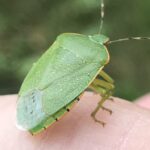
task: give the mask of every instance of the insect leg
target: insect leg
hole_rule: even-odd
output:
[[[91,114],[91,116],[94,120],[94,121],[99,123],[103,125],[104,127],[106,123],[102,121],[100,121],[100,120],[96,118],[96,115],[100,108],[102,108],[102,104],[104,103],[107,98],[106,97],[102,97],[101,101],[100,101],[95,109]]]
[[[103,97],[106,97],[106,99],[110,99],[110,96],[113,94],[114,86],[112,83],[107,82],[103,80],[97,79],[95,79],[92,84],[93,88],[97,89],[97,92],[99,92],[103,99]],[[113,112],[111,110],[102,106],[102,110],[103,109],[107,111],[111,114]],[[101,89],[98,91],[99,87]]]
[[[95,79],[92,84],[105,88],[108,90],[113,90],[114,88],[114,84],[111,83],[100,79]]]
[[[101,70],[99,74],[99,76],[100,76],[108,82],[113,84],[114,82],[114,81],[107,73],[102,70]]]
[[[102,109],[107,111],[111,114],[112,114],[112,110],[109,109],[104,107],[103,104],[112,94],[113,88],[114,90],[114,86],[113,84],[103,80],[97,79],[96,78],[90,86],[90,88],[101,95],[102,97],[94,111],[91,113],[91,115],[94,120],[95,121],[103,125],[103,127],[106,123],[97,119],[96,116],[97,112],[98,114],[99,109]]]
[[[102,96],[106,94],[106,89],[99,87],[93,84],[91,84],[88,88],[97,93],[101,95]]]
[[[99,76],[106,80],[107,82],[111,83],[114,88],[115,88],[114,84],[114,80],[105,72],[102,70],[101,71],[99,74]],[[113,98],[109,97],[108,99],[112,101],[113,101]],[[113,94],[113,89],[112,92]]]

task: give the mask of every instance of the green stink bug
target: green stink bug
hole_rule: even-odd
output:
[[[106,110],[111,112],[111,111],[103,107],[103,103],[112,95],[114,87],[114,82],[112,78],[103,71],[104,66],[109,62],[109,54],[106,47],[109,43],[117,42],[118,40],[113,41],[109,41],[109,39],[106,35],[98,34],[88,36],[80,34],[70,33],[65,33],[58,36],[56,40],[52,45],[43,55],[33,66],[24,81],[20,90],[19,95],[17,106],[17,121],[18,127],[29,131],[33,134],[40,132],[49,126],[56,121],[61,117],[67,112],[68,112],[74,103],[74,102],[78,100],[80,95],[88,88],[101,94],[102,98],[96,109],[93,111],[92,116],[95,121],[100,123],[104,125],[105,123],[97,119],[95,116],[99,109],[102,108]],[[102,0],[101,7],[101,19],[100,32],[103,24],[104,10],[104,4]],[[119,41],[130,40],[127,38],[125,39],[120,39]],[[130,39],[142,39],[140,38],[136,37]],[[100,77],[104,79],[100,79]]]

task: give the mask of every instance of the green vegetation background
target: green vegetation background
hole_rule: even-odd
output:
[[[22,0],[15,0],[11,1],[5,0],[0,0],[0,94],[9,94],[18,92],[18,91],[23,80],[28,71],[31,67],[33,62],[38,59],[41,54],[48,48],[59,34],[65,32],[74,32],[86,34],[93,34],[98,32],[100,19],[100,0],[33,0],[28,1]],[[115,95],[131,100],[145,93],[150,91],[150,41],[131,41],[129,42],[117,43],[108,47],[111,57],[110,64],[104,69],[116,80],[116,91]],[[103,30],[103,34],[108,35],[112,39],[116,39],[131,36],[150,36],[150,1],[146,0],[128,0],[124,1],[120,0],[105,0],[105,21]]]

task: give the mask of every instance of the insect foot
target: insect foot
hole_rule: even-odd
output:
[[[109,109],[104,107],[105,106],[101,106],[102,109],[110,113],[110,115],[113,113],[112,110]]]
[[[95,115],[95,113],[91,113],[91,117],[92,117],[94,121],[100,124],[104,127],[105,127],[106,123],[102,121],[97,119]]]

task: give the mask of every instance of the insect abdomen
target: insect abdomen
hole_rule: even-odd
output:
[[[40,124],[34,128],[30,129],[29,131],[33,134],[35,135],[36,134],[44,130],[54,123],[55,122],[57,121],[65,115],[65,113],[69,112],[70,110],[77,101],[79,101],[79,97],[82,95],[79,96],[74,100],[70,103],[58,111],[54,114],[52,116],[48,117],[46,121]]]

